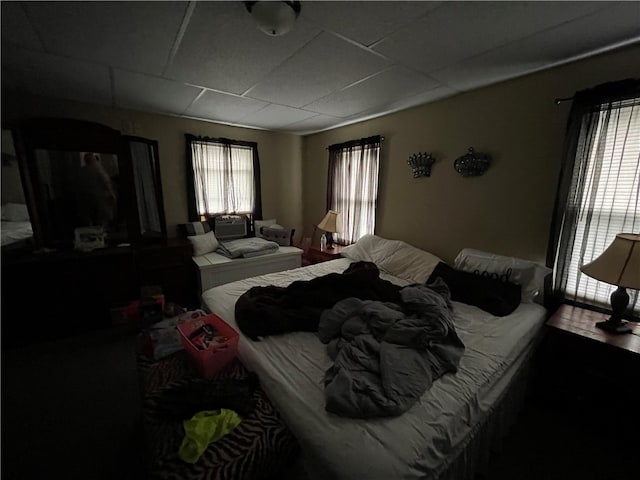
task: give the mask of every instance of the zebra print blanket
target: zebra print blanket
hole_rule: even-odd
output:
[[[253,412],[245,417],[237,427],[218,441],[211,444],[195,464],[184,463],[178,456],[178,451],[184,435],[182,421],[178,419],[171,421],[159,412],[158,401],[167,389],[184,385],[199,377],[183,350],[159,361],[152,361],[143,356],[138,358],[138,365],[145,394],[143,411],[147,443],[149,479],[197,480],[256,480],[278,478],[285,467],[294,461],[299,452],[298,444],[260,387],[256,388],[253,394],[256,406]],[[237,359],[216,376],[216,380],[247,378],[248,372]]]

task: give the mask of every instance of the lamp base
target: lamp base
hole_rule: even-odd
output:
[[[334,248],[334,243],[333,236],[332,232],[327,232],[325,233],[326,241],[326,249],[329,250],[333,250]]]
[[[610,319],[596,323],[596,327],[608,332],[618,334],[623,334],[630,333],[631,329],[626,322],[622,321],[618,321],[610,318]]]

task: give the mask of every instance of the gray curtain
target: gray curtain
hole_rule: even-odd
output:
[[[606,310],[610,293],[616,288],[580,273],[579,267],[595,259],[613,240],[618,233],[637,233],[640,229],[639,196],[640,156],[640,79],[631,79],[598,86],[575,94],[568,122],[561,169],[547,255],[547,266],[554,268],[552,284],[547,292],[552,309],[564,302]],[[630,291],[630,304],[626,317],[636,319],[639,312],[638,291]]]

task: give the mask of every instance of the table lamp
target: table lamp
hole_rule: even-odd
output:
[[[341,217],[339,213],[333,210],[329,210],[325,216],[322,220],[317,226],[326,232],[325,234],[327,249],[333,249],[333,232],[341,232]]]
[[[625,288],[640,289],[640,234],[620,233],[603,253],[592,262],[582,266],[580,270],[587,275],[598,280],[614,285],[618,287],[611,295],[610,299],[612,310],[612,315],[608,320],[596,323],[597,327],[611,333],[628,333],[632,330],[621,318],[629,302],[629,296]]]

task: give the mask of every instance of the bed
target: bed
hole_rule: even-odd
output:
[[[546,315],[545,308],[533,302],[523,300],[510,315],[496,316],[472,305],[453,301],[455,329],[465,348],[456,373],[439,377],[408,411],[398,416],[364,420],[338,416],[325,411],[324,374],[332,364],[325,345],[312,332],[296,332],[266,337],[256,342],[240,334],[239,357],[246,366],[258,374],[263,388],[300,444],[303,453],[299,467],[308,478],[357,479],[470,479],[488,458],[489,447],[502,437],[521,400],[526,371],[540,336]],[[331,273],[341,273],[357,260],[372,261],[379,267],[382,278],[399,285],[407,285],[425,281],[441,259],[403,243],[370,236],[345,253],[351,257],[247,279],[216,287],[203,293],[202,298],[206,308],[221,317],[239,331],[235,316],[235,303],[240,296],[252,287],[269,285],[286,286],[296,280],[308,280]]]

